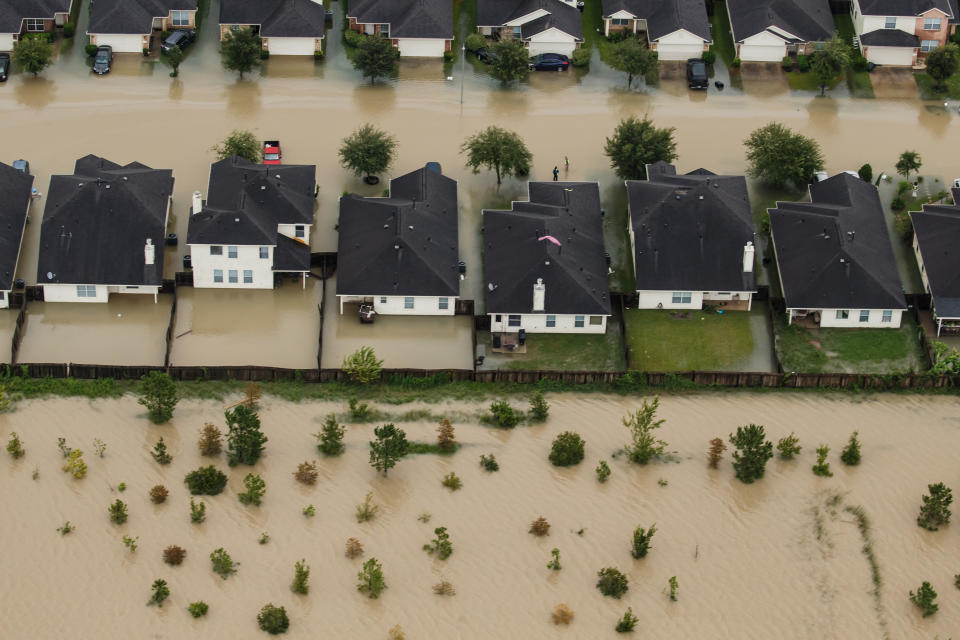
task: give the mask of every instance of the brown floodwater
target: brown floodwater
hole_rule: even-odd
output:
[[[865,639],[950,637],[960,626],[960,607],[953,586],[960,532],[953,525],[928,533],[914,522],[927,483],[943,481],[956,488],[957,401],[956,397],[727,393],[662,397],[660,416],[673,461],[636,466],[610,456],[628,440],[620,420],[640,399],[592,395],[550,395],[551,415],[546,424],[505,431],[477,425],[474,417],[485,405],[459,402],[426,405],[434,415],[451,415],[462,448],[452,456],[410,456],[382,479],[367,463],[372,424],[349,425],[344,456],[319,460],[320,478],[315,487],[300,486],[290,475],[299,462],[317,459],[313,436],[327,412],[345,410],[343,403],[289,403],[266,396],[261,416],[268,442],[264,458],[251,470],[200,457],[194,442],[204,421],[223,423],[220,402],[182,401],[171,424],[151,427],[133,397],[116,400],[53,399],[26,401],[0,417],[0,440],[17,431],[27,452],[23,459],[0,458],[4,495],[0,535],[4,548],[4,638],[229,638],[257,636],[255,614],[267,601],[286,607],[292,622],[287,638],[385,638],[389,628],[399,623],[410,638],[615,638],[614,624],[629,605],[639,618],[639,636],[665,638]],[[705,466],[708,439],[725,435],[747,421],[765,424],[770,438],[797,432],[805,449],[795,461],[772,460],[762,481],[746,486],[734,479],[728,455],[714,471]],[[191,525],[183,474],[211,461],[230,475],[228,489],[220,496],[206,497],[207,521]],[[361,561],[343,557],[346,538],[358,537],[369,556],[381,560],[388,588],[378,600],[369,600],[354,588]],[[557,469],[546,460],[552,438],[567,428],[579,431],[587,442],[585,461],[573,468]],[[860,505],[872,523],[872,543],[883,587],[876,599],[861,536],[847,507]],[[620,600],[603,597],[594,586],[598,569],[616,566],[630,578],[630,591]],[[81,481],[62,473],[56,437],[84,450],[89,472]],[[939,613],[924,620],[906,596],[928,579],[939,593]],[[249,471],[261,474],[268,486],[262,507],[244,507],[235,497]],[[446,562],[433,559],[420,549],[440,526],[447,527],[455,552]],[[655,523],[658,530],[648,557],[635,561],[629,553],[633,528]],[[224,581],[210,571],[209,552],[223,546],[239,564],[238,573]],[[836,454],[855,428],[863,441],[863,463],[856,468],[841,465]],[[309,596],[294,595],[289,589],[295,561],[304,558],[311,568]],[[833,478],[817,478],[810,470],[818,443],[830,444]],[[144,606],[155,578],[166,579],[173,594],[162,609]],[[373,521],[358,525],[353,508],[371,490],[381,511]],[[435,421],[400,423],[413,441],[434,439]],[[129,521],[119,526],[109,523],[106,505],[120,497],[129,505]],[[185,564],[172,568],[161,561],[161,550],[172,543],[187,549]],[[556,628],[549,612],[561,602],[576,611],[570,628]],[[162,435],[174,460],[169,466],[156,465],[148,452]],[[549,537],[536,538],[526,533],[531,521],[542,514],[552,525]],[[171,490],[165,505],[151,505],[146,492],[161,482]],[[194,621],[184,608],[198,599],[211,605],[208,617]],[[609,461],[613,474],[606,484],[597,483],[593,469],[601,458]],[[487,474],[478,465],[479,455],[495,453],[501,471]],[[442,577],[455,585],[455,597],[438,597],[430,590]],[[452,470],[464,481],[458,492],[441,487],[441,477]],[[679,601],[670,602],[664,592],[671,575],[679,582]],[[562,571],[546,569],[553,547],[560,548]],[[140,538],[136,553],[123,548],[122,535]],[[54,530],[69,519],[77,530],[63,538]],[[94,456],[93,438],[107,442],[105,458]],[[381,406],[394,419],[412,407]],[[317,510],[313,519],[300,514],[311,503]],[[433,514],[428,525],[416,519],[424,511]],[[271,541],[257,544],[264,531]]]

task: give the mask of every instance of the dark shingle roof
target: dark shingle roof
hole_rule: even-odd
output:
[[[367,198],[352,194],[340,198],[337,295],[394,295],[455,297],[459,295],[457,182],[435,171],[423,168],[391,180],[389,198]]]
[[[787,308],[802,309],[904,309],[906,304],[879,198],[876,187],[845,172],[810,186],[811,202],[777,203],[777,208],[769,210],[771,229]]]
[[[956,0],[859,0],[861,11],[864,15],[897,16],[917,16],[932,9],[938,9],[946,13],[948,17],[957,18],[957,7]]]
[[[197,10],[197,0],[93,0],[90,6],[90,22],[87,32],[94,34],[150,34],[154,18],[168,16],[171,10]]]
[[[744,245],[754,241],[754,228],[745,179],[741,176],[719,176],[702,168],[684,175],[676,175],[673,165],[657,163],[648,167],[648,181],[626,181],[631,222],[635,240],[635,265],[637,290],[756,291],[755,272],[743,272]]]
[[[514,202],[510,211],[483,210],[483,242],[487,313],[532,313],[533,285],[541,278],[545,287],[545,314],[610,315],[611,309],[604,249],[598,184],[594,182],[529,182],[529,202]],[[559,242],[560,247],[549,240],[544,236],[551,236]]]
[[[542,32],[552,27],[570,35],[579,40],[583,40],[581,14],[577,9],[559,0],[477,0],[478,21],[478,26],[498,27],[543,9],[548,14],[522,25],[522,37],[525,39]]]
[[[354,17],[359,23],[390,23],[389,35],[393,38],[437,38],[450,39],[454,38],[453,25],[453,6],[451,0],[351,0],[347,13],[348,17]]]
[[[551,7],[551,13],[521,25],[521,35],[522,39],[528,39],[538,34],[554,28],[573,37],[579,41],[583,41],[582,28],[582,22],[580,12],[576,9],[557,1],[558,7]]]
[[[39,19],[53,19],[56,13],[66,13],[70,11],[71,0],[1,0],[0,5],[0,33],[19,33],[22,27],[23,20],[28,18]],[[81,0],[72,0],[78,2]]]
[[[649,39],[655,41],[661,37],[683,29],[708,41],[712,40],[710,24],[705,5],[704,0],[602,0],[602,15],[608,17],[622,10],[626,11],[639,18],[646,19]]]
[[[167,210],[174,183],[171,170],[156,170],[136,162],[121,166],[100,157],[89,155],[76,161],[74,175],[52,175],[42,223],[37,278],[39,284],[90,284],[161,285]],[[148,238],[156,248],[154,265],[145,265],[144,248]]]
[[[14,278],[29,204],[34,177],[0,162],[0,290],[11,290]]]
[[[937,314],[940,318],[960,318],[960,205],[923,205],[923,212],[912,212],[910,215]],[[954,202],[960,202],[960,189],[952,189]]]
[[[835,28],[828,0],[728,0],[727,5],[735,41],[740,42],[771,27],[776,27],[804,41],[811,42],[824,41],[830,38]]]
[[[898,29],[880,29],[860,35],[860,40],[863,45],[870,46],[913,47],[920,47],[920,40],[916,35],[904,32]]]
[[[234,155],[211,165],[208,199],[201,212],[190,216],[188,227],[188,244],[274,245],[278,244],[278,224],[312,224],[315,186],[315,165],[269,165],[255,164]]]
[[[277,271],[298,272],[309,271],[311,254],[309,246],[305,243],[278,233],[274,253],[273,271]]]
[[[308,37],[319,38],[324,36],[325,21],[325,11],[322,4],[311,0],[221,0],[219,23],[223,25],[260,25],[260,35],[264,37]]]

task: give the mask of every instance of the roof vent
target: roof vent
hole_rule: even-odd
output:
[[[408,227],[410,230],[414,230],[414,226],[412,225],[408,225]]]
[[[128,177],[123,175],[122,180],[127,181],[128,179]]]
[[[698,196],[699,201],[700,200],[704,200],[704,196],[702,194]]]
[[[400,245],[399,244],[395,244],[394,247],[395,250],[399,250],[400,249]]]
[[[237,217],[234,219],[235,223],[239,223],[241,218]]]
[[[48,271],[46,274],[46,276],[48,280],[52,280],[54,278],[54,274],[53,273]]]
[[[108,183],[106,184],[105,185],[105,189],[110,189],[111,187],[112,186]]]
[[[261,190],[266,190],[266,185],[261,185]]]

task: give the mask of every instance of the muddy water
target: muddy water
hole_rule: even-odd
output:
[[[604,396],[554,396],[547,424],[501,431],[474,425],[466,417],[482,409],[474,404],[431,405],[432,412],[453,415],[462,449],[451,457],[422,456],[404,460],[383,480],[366,464],[371,425],[350,425],[343,457],[319,460],[321,475],[316,487],[301,487],[290,475],[299,462],[316,457],[313,436],[324,414],[345,408],[334,404],[290,404],[266,397],[262,416],[268,452],[255,469],[268,483],[263,507],[244,507],[235,497],[248,470],[213,461],[231,476],[226,493],[206,498],[207,522],[190,525],[183,474],[208,461],[196,454],[195,435],[202,422],[223,420],[219,402],[184,402],[169,426],[149,426],[133,397],[115,401],[53,400],[27,402],[0,418],[0,438],[19,431],[27,453],[23,459],[0,458],[6,517],[0,520],[0,538],[6,548],[3,583],[4,637],[254,637],[256,612],[266,601],[286,606],[292,620],[288,637],[382,638],[398,622],[411,638],[615,638],[614,621],[631,605],[645,636],[663,638],[720,638],[859,639],[948,637],[960,627],[960,608],[952,587],[958,537],[955,526],[929,533],[915,526],[916,512],[927,482],[956,483],[957,400],[944,397],[877,396],[857,399],[808,395],[726,394],[663,398],[660,413],[676,462],[639,467],[609,457],[627,438],[619,419],[639,400]],[[730,432],[745,421],[763,422],[774,439],[796,430],[805,449],[795,462],[772,460],[762,481],[746,486],[733,478],[728,456],[716,471],[705,468],[707,439]],[[368,600],[354,589],[360,561],[343,558],[343,542],[354,535],[383,565],[388,588],[379,600]],[[839,449],[852,429],[860,429],[864,463],[847,469],[832,455],[834,478],[816,478],[810,471],[817,442]],[[560,470],[546,461],[550,440],[564,429],[578,429],[587,439],[587,457],[578,467]],[[872,522],[873,544],[884,586],[876,601],[860,535],[843,505],[862,505]],[[596,570],[616,565],[630,577],[630,590],[620,601],[602,597],[594,587]],[[77,481],[59,472],[58,436],[87,451],[88,476]],[[940,591],[940,613],[923,620],[906,597],[924,579]],[[446,562],[431,559],[421,549],[437,526],[447,526],[455,551]],[[632,528],[656,522],[658,530],[648,558],[634,561],[629,552]],[[240,563],[238,574],[224,581],[211,572],[207,554],[221,545]],[[310,595],[298,597],[289,591],[294,562],[302,557],[312,567]],[[164,609],[144,607],[153,579],[166,578],[173,594]],[[368,490],[382,509],[374,521],[357,525],[352,511]],[[548,620],[551,608],[562,601],[577,613],[571,628],[557,628]],[[108,522],[106,506],[119,496],[129,505],[130,520],[120,527]],[[149,448],[163,435],[174,461],[163,468],[150,459]],[[160,550],[172,543],[188,550],[183,566],[163,565]],[[529,522],[541,514],[553,524],[549,538],[528,536]],[[431,440],[434,423],[403,423],[411,439]],[[199,598],[211,605],[207,618],[194,621],[183,608]],[[146,493],[159,482],[171,489],[167,504],[153,506]],[[601,457],[609,460],[614,473],[606,484],[598,484],[592,471]],[[489,475],[476,464],[479,454],[493,452],[502,470]],[[441,576],[454,584],[458,595],[442,599],[430,591]],[[452,493],[440,485],[441,477],[452,470],[463,480],[463,490]],[[670,576],[679,579],[679,600],[671,604],[663,593]],[[550,572],[545,566],[554,547],[561,549],[562,571]],[[90,443],[97,436],[109,445],[104,459],[94,457]],[[121,543],[121,535],[139,536],[139,549],[131,554]],[[54,532],[67,519],[78,528],[65,538]],[[834,492],[842,497],[835,516],[824,503]],[[300,515],[308,503],[316,506],[316,518]],[[416,520],[424,510],[433,514],[428,525]],[[263,531],[272,537],[267,545],[256,543]]]

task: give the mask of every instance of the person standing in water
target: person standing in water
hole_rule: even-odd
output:
[[[555,166],[553,170],[553,181],[558,181],[559,173],[559,171],[558,166]]]

